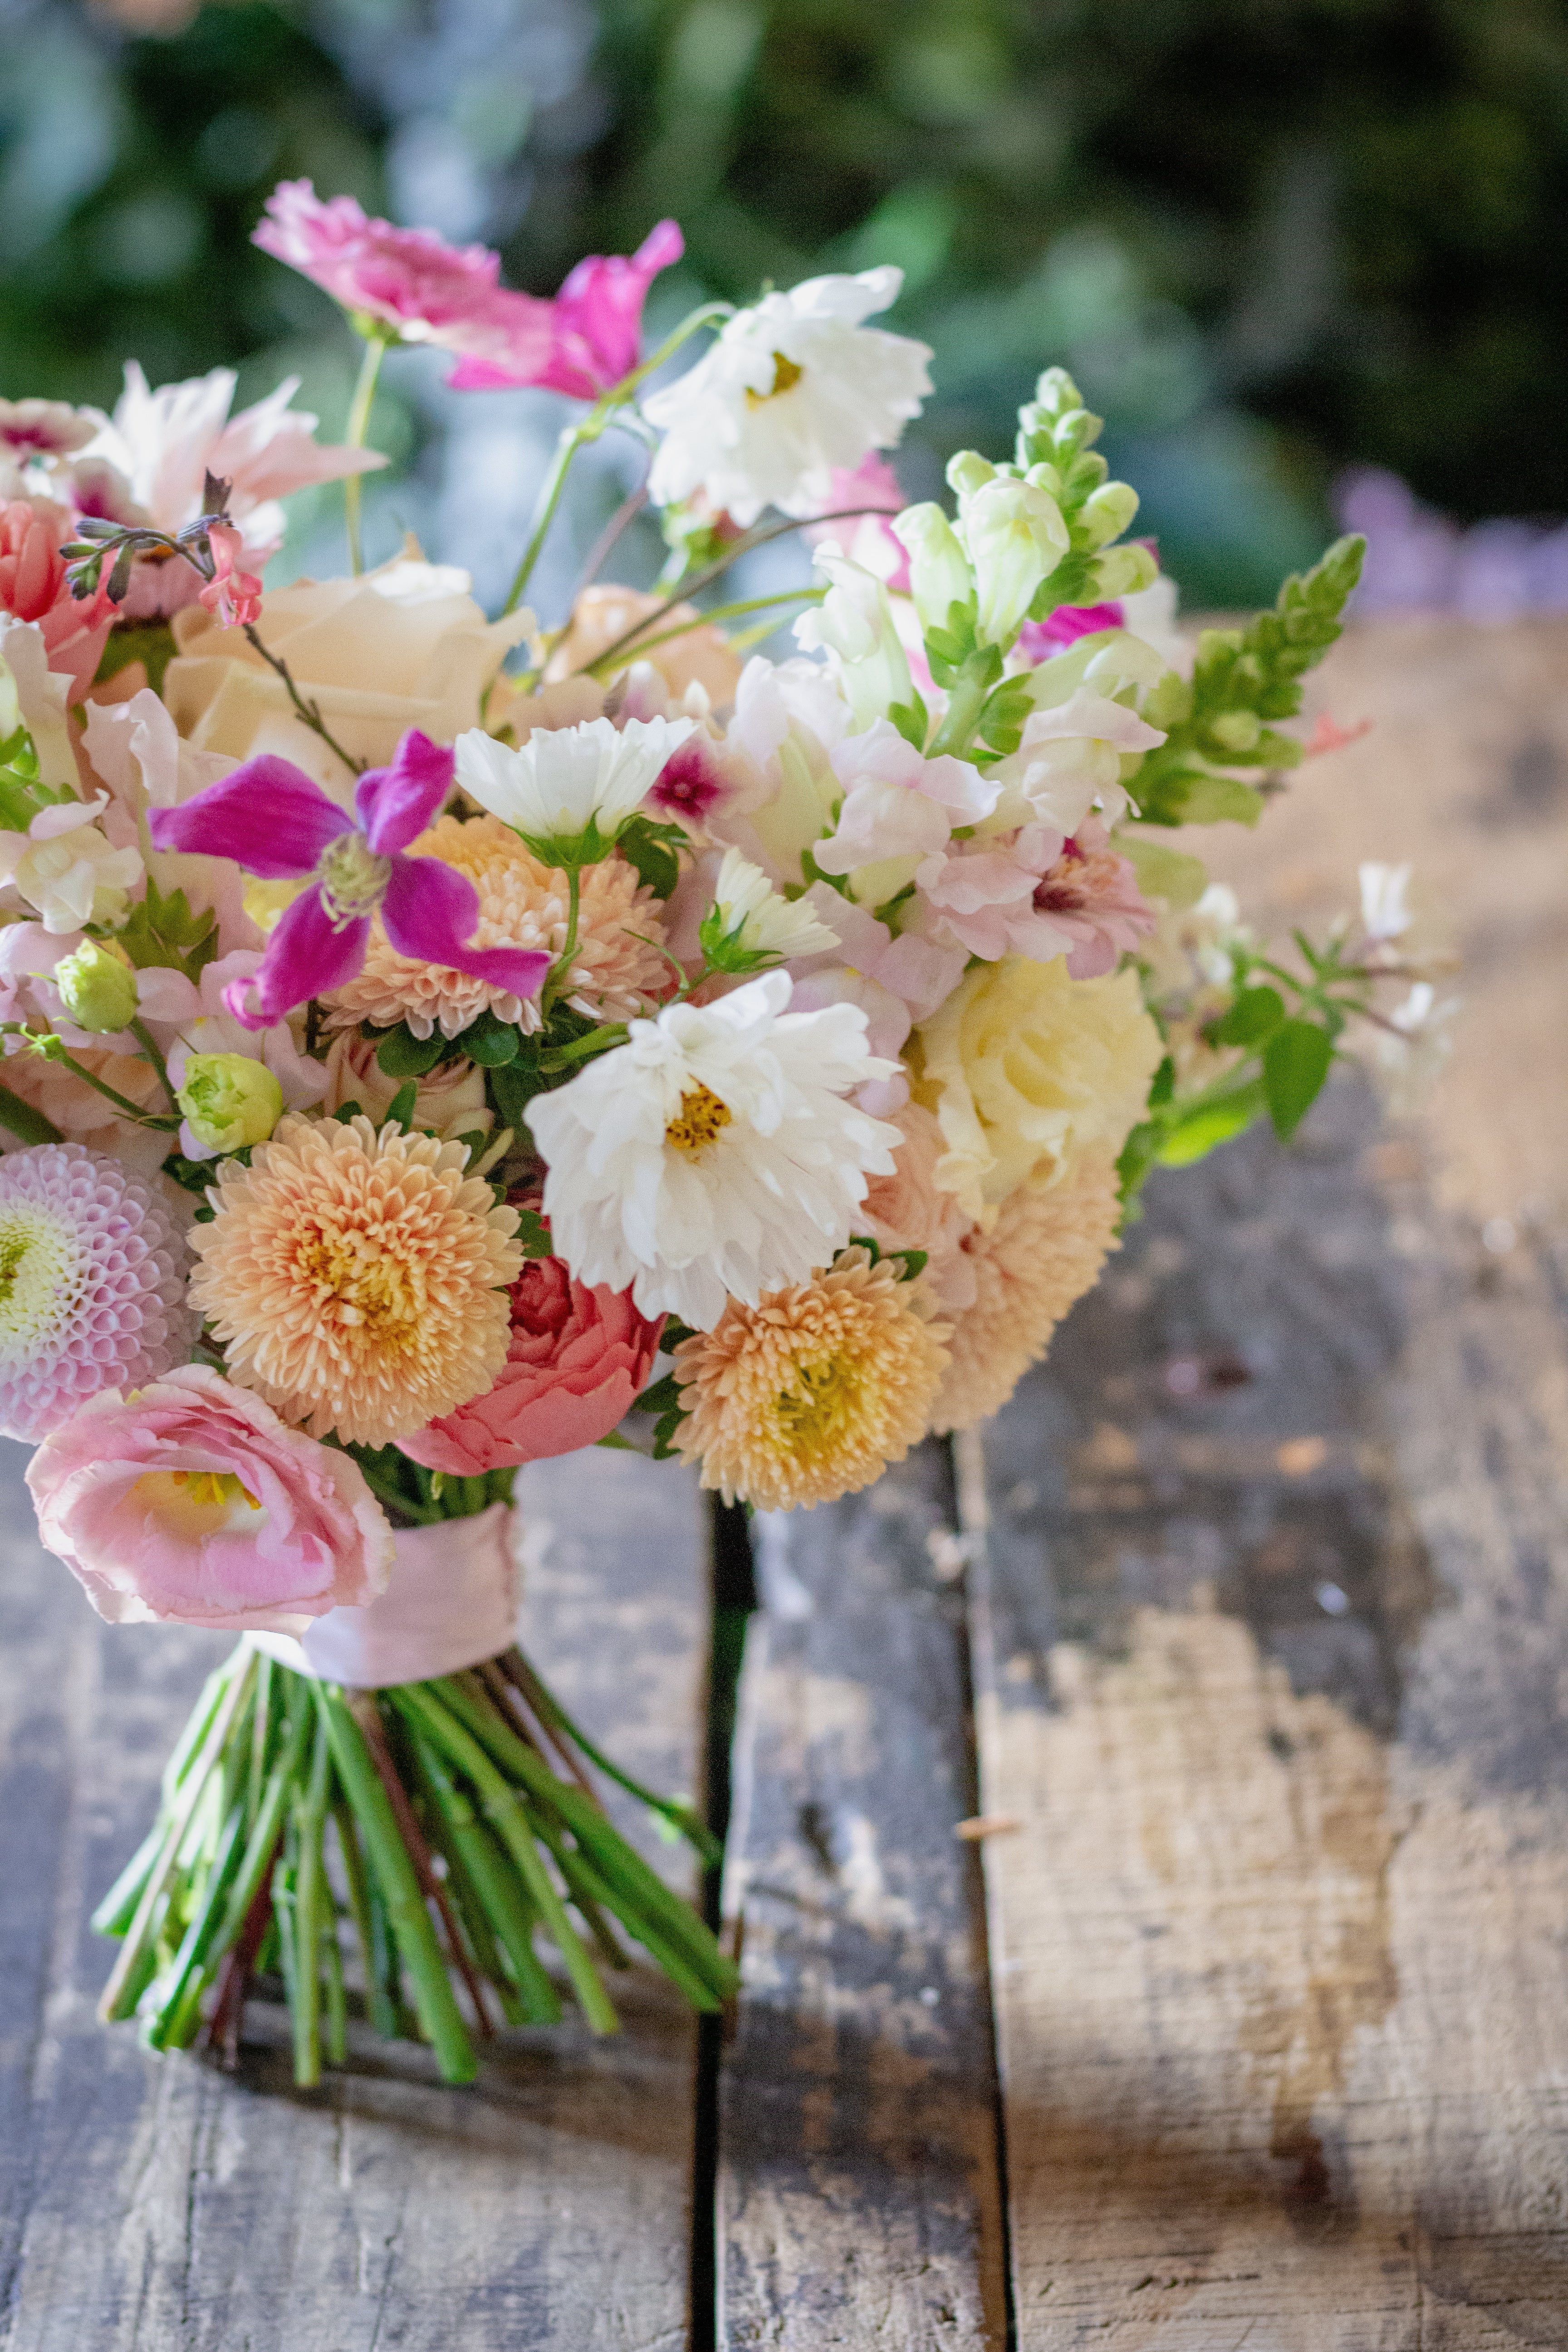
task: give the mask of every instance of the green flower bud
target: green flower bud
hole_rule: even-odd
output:
[[[963,512],[963,535],[973,567],[978,595],[977,634],[982,644],[1010,646],[1042,582],[1054,571],[1069,546],[1069,534],[1055,499],[1046,491],[1017,479],[998,477],[966,501]]]
[[[952,604],[967,608],[973,604],[974,588],[968,560],[950,522],[938,505],[929,502],[908,509],[895,519],[892,530],[910,556],[911,593],[923,629],[946,629]]]
[[[1089,546],[1098,551],[1124,532],[1134,520],[1140,502],[1137,492],[1127,483],[1108,481],[1083,502],[1078,520],[1089,538]]]
[[[1257,746],[1262,731],[1261,723],[1256,713],[1239,709],[1218,714],[1209,721],[1209,732],[1225,749],[1236,753],[1246,753]]]
[[[241,1053],[195,1055],[188,1059],[176,1099],[195,1139],[208,1151],[234,1151],[269,1139],[284,1109],[283,1096],[278,1078],[263,1063]]]
[[[1158,563],[1148,549],[1134,544],[1112,548],[1097,559],[1094,568],[1094,590],[1096,601],[1115,601],[1150,587],[1158,576]]]
[[[138,1001],[136,974],[124,952],[115,945],[89,940],[56,967],[53,978],[68,1013],[79,1027],[93,1034],[111,1034],[124,1030],[136,1013]]]
[[[956,453],[946,468],[947,481],[962,502],[972,498],[996,476],[996,467],[977,452],[969,449]]]

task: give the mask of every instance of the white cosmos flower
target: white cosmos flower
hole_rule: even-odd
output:
[[[655,1021],[633,1021],[627,1044],[594,1061],[569,1084],[530,1103],[527,1120],[548,1166],[543,1203],[556,1249],[583,1283],[627,1288],[644,1315],[673,1314],[698,1330],[713,1328],[731,1296],[753,1306],[767,1289],[805,1279],[847,1242],[870,1174],[891,1174],[899,1133],[844,1098],[868,1080],[892,1076],[897,1066],[869,1053],[865,1013],[849,1003],[791,1014],[791,979],[777,971],[760,976],[711,1004],[668,1006]]]
[[[826,929],[805,901],[792,903],[778,894],[767,875],[735,848],[727,849],[715,880],[713,904],[702,925],[702,940],[710,959],[722,969],[744,970],[762,958],[775,957],[782,961],[821,953],[838,946],[837,935]]]
[[[902,271],[887,266],[856,275],[816,278],[736,314],[692,370],[644,402],[645,414],[666,434],[649,476],[649,492],[655,505],[673,504],[700,490],[745,527],[769,504],[797,517],[822,511],[836,467],[852,471],[875,448],[893,446],[931,388],[927,365],[932,352],[922,343],[861,324],[897,299]]]
[[[601,717],[567,729],[536,730],[520,748],[508,747],[478,729],[459,735],[455,747],[457,780],[474,800],[531,842],[559,844],[582,836],[593,825],[604,840],[611,839],[637,809],[666,762],[696,729],[692,719],[630,720],[621,729]]]

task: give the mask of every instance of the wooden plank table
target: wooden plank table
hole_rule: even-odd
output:
[[[96,2025],[91,2002],[110,1960],[85,1917],[143,1827],[166,1746],[219,1643],[97,1624],[64,1572],[37,1553],[10,1448],[0,1588],[0,2348],[11,2352],[511,2352],[511,2347],[888,2347],[999,2352],[1108,2341],[1150,2352],[1479,2352],[1568,2343],[1568,629],[1545,624],[1491,635],[1438,622],[1369,628],[1325,666],[1320,704],[1394,722],[1306,775],[1256,842],[1221,835],[1215,855],[1278,919],[1318,919],[1351,895],[1358,856],[1416,856],[1454,907],[1473,1008],[1426,1127],[1391,1130],[1355,1084],[1335,1089],[1289,1154],[1258,1136],[1151,1186],[1146,1217],[984,1442],[926,1449],[864,1497],[755,1529],[758,1581],[727,1789],[728,1687],[709,1682],[709,1517],[681,1474],[608,1454],[530,1471],[526,1638],[567,1699],[645,1777],[731,1807],[725,1889],[743,1990],[724,2034],[700,2035],[649,1977],[617,1990],[627,2031],[599,2045],[573,2030],[500,2036],[473,2089],[444,2089],[421,2053],[355,2037],[350,2068],[294,2093],[280,2012],[253,2000],[237,2078]],[[722,1547],[721,1660],[745,1600],[731,1530]],[[684,1866],[627,1808],[622,1820],[668,1871]],[[1018,1825],[967,1843],[954,1827],[975,1814]]]

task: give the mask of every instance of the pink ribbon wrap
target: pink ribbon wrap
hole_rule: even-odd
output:
[[[455,1673],[508,1649],[516,1639],[517,1571],[511,1541],[511,1507],[498,1502],[477,1515],[397,1532],[388,1588],[366,1607],[336,1607],[312,1622],[301,1638],[256,1631],[246,1636],[254,1647],[299,1674],[353,1687],[374,1688],[430,1679]]]

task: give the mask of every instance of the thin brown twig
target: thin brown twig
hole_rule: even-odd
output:
[[[207,2045],[218,2053],[225,2071],[236,2072],[244,2011],[255,1966],[271,1915],[271,1884],[280,1832],[243,1923],[220,1972],[213,2011],[207,2028]]]
[[[537,1684],[520,1652],[513,1648],[491,1662],[491,1668],[506,1687],[513,1707],[527,1727],[535,1727],[534,1742],[545,1753],[545,1743],[555,1751],[580,1789],[603,1811],[603,1801],[574,1752],[557,1727],[552,1724],[536,1699]]]
[[[442,1885],[433,1867],[433,1856],[416,1819],[389,1748],[378,1708],[370,1694],[357,1693],[349,1699],[351,1711],[363,1736],[373,1761],[384,1788],[416,1871],[429,1898],[435,1903],[450,1945],[453,1959],[467,1987],[483,2034],[492,2036],[494,2030],[483,1995],[481,1983],[469,1960]]]
[[[243,632],[251,646],[280,679],[300,720],[314,731],[354,775],[363,773],[367,762],[351,756],[336,740],[326,726],[317,703],[306,700],[298,688],[285,660],[272,653],[264,644],[255,625],[244,623]]]

